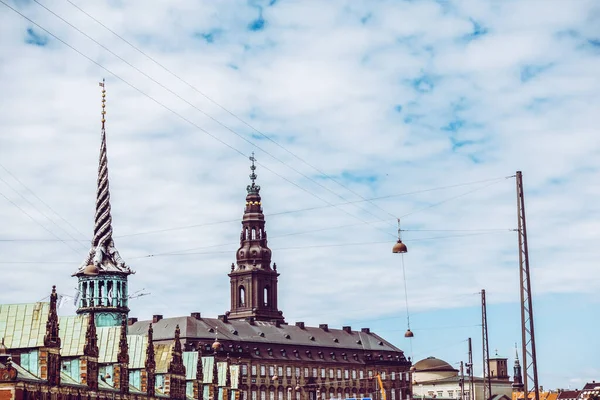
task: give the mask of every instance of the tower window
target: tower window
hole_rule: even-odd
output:
[[[263,301],[265,306],[269,306],[269,286],[265,286],[263,292]]]
[[[245,296],[246,298],[245,290],[244,286],[240,286],[239,289],[239,296],[238,300],[240,308],[245,306]]]

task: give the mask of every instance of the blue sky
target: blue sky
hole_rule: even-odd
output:
[[[248,155],[255,150],[265,213],[273,257],[280,272],[280,304],[287,320],[334,326],[370,327],[418,359],[433,355],[454,364],[466,359],[466,338],[473,337],[477,372],[481,370],[479,290],[487,290],[490,346],[513,361],[514,343],[520,342],[515,183],[509,176],[521,169],[524,174],[538,348],[540,381],[545,388],[577,387],[600,376],[600,347],[593,332],[600,328],[598,251],[600,232],[597,183],[599,178],[600,8],[596,1],[380,1],[160,2],[149,8],[146,2],[24,1],[6,2],[30,21],[0,3],[0,86],[0,267],[4,277],[1,303],[41,300],[55,283],[64,294],[73,294],[73,273],[87,253],[92,230],[100,119],[99,79],[106,78],[109,170],[116,246],[137,274],[131,278],[131,291],[143,289],[152,294],[132,301],[132,316],[183,315],[196,310],[213,317],[229,309],[228,270],[235,257],[249,169]],[[396,233],[395,217],[401,217],[409,253],[404,256],[413,342],[405,340],[406,316],[400,259],[390,252]],[[93,17],[144,53],[136,50],[88,16]]]

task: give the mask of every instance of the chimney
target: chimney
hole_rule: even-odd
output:
[[[328,330],[328,325],[326,324],[319,324],[319,328],[327,332]]]
[[[127,319],[127,323],[129,327],[130,326],[137,322],[138,320],[138,318],[136,317],[131,317]]]
[[[298,322],[296,322],[295,325],[296,326],[300,328],[301,329],[305,329],[305,323],[300,321]]]
[[[201,320],[201,313],[199,312],[193,312],[189,315],[193,318],[197,320]]]
[[[361,332],[369,334],[370,332],[370,328],[361,328]]]
[[[255,325],[255,321],[254,317],[249,317],[247,320],[250,325]]]
[[[163,315],[153,315],[152,323],[156,323],[163,319]]]
[[[225,315],[220,315],[219,314],[218,319],[225,323],[229,322],[228,321],[227,315],[223,314]]]
[[[343,326],[343,328],[342,328],[344,332],[348,333],[352,333],[352,331],[351,326]]]
[[[281,322],[280,320],[276,320],[275,322],[275,326],[279,328],[281,326]]]

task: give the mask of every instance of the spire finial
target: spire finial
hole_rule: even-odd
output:
[[[98,83],[101,88],[102,86],[102,106],[101,117],[102,129],[104,132],[105,128],[105,115],[106,113],[105,109],[106,95],[105,84],[105,80],[103,77],[102,82]]]
[[[256,185],[255,182],[257,176],[255,172],[256,168],[255,162],[256,162],[255,154],[253,151],[252,154],[249,158],[249,159],[252,163],[250,167],[251,171],[251,173],[249,176],[251,180],[251,185],[247,185],[247,191],[249,194],[252,193],[258,194],[260,190],[260,186]]]
[[[517,361],[519,360],[518,353],[518,349],[516,341],[515,344],[515,353],[516,357],[515,360]]]

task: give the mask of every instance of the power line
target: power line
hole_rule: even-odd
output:
[[[86,59],[101,68],[139,93],[165,109],[189,124],[195,127],[209,136],[242,156],[247,157],[242,151],[229,144],[187,118],[171,108],[165,105],[115,73],[54,34],[17,10],[9,5],[4,0],[0,0],[1,3],[33,24]],[[258,165],[296,187],[327,204],[337,208],[342,212],[366,223],[363,219],[339,207],[317,195],[271,169],[262,163],[256,162]],[[382,232],[395,237],[396,236],[382,229]]]
[[[47,228],[33,217],[16,203],[12,201],[12,200],[2,193],[0,191],[0,196],[2,196],[3,197],[27,216],[34,222],[40,226],[45,230],[55,237],[66,246],[68,247],[74,252],[79,255],[79,252],[68,244],[67,242],[63,240],[53,232]]]
[[[26,185],[16,176],[10,171],[0,162],[0,167],[4,169],[12,178],[20,184],[30,193],[45,206],[55,215],[58,217],[70,227],[84,238],[89,241],[86,235],[80,231],[68,221],[64,218],[49,205],[42,199],[37,195]]]
[[[314,179],[298,170],[248,139],[206,112],[187,100],[177,93],[161,83],[114,52],[90,36],[38,1],[34,0],[40,6],[99,46],[159,86],[215,122],[249,144],[255,147],[261,151],[300,175],[343,200],[346,200],[346,198],[323,185]],[[359,206],[355,207],[375,217],[370,211]],[[342,209],[346,213],[356,218],[360,218]],[[386,211],[387,214],[394,215]]]
[[[428,192],[453,188],[487,182],[503,180],[506,177],[500,177],[457,184],[414,191],[369,198],[368,200],[373,201],[386,199]],[[188,229],[226,223],[239,223],[239,218],[236,219],[220,221],[198,224],[148,231],[116,236],[114,238],[120,238],[144,235],[164,232],[178,230]],[[333,205],[323,205],[321,206],[317,206],[294,210],[290,210],[266,214],[265,217],[270,217],[308,211],[312,211],[331,207]],[[335,205],[340,206],[352,203],[366,201],[364,200],[357,200],[352,202],[338,203]],[[423,210],[417,210],[410,213],[413,214]]]
[[[108,27],[96,18],[91,15],[70,0],[65,0],[70,4],[91,19],[114,35],[171,75],[189,87],[209,101],[239,121],[283,150],[328,179],[332,180],[336,184],[349,191],[363,200],[367,201],[374,206],[396,219],[396,216],[374,203],[366,199],[355,191],[344,185],[326,173],[289,150],[285,147],[234,113],[217,102],[199,89],[176,74],[130,42]]]
[[[341,247],[350,246],[359,246],[384,244],[389,245],[389,241],[375,241],[371,242],[344,243],[316,245],[275,248],[271,250],[275,251],[298,250],[302,250],[316,248]],[[175,253],[160,253],[134,257],[129,257],[129,259],[137,259],[152,258],[162,256],[178,256],[201,255],[224,254],[230,254],[235,251],[229,250],[222,251],[209,252]],[[502,232],[486,232],[482,233],[476,233],[460,235],[451,235],[403,240],[407,242],[412,242],[429,240],[455,238],[472,236],[487,235]],[[19,263],[39,263],[39,261],[0,261],[0,264]],[[206,246],[211,247],[224,246],[229,244],[222,245],[218,245]],[[58,263],[73,263],[71,262],[55,262]],[[48,263],[46,260],[44,263]]]
[[[47,215],[28,199],[18,191],[11,186],[7,181],[0,177],[0,181],[2,182],[14,192],[24,200],[40,214],[53,224],[57,228],[65,233],[70,239],[83,247],[87,249],[85,245],[80,241],[76,239],[68,232],[60,226],[52,219]]]

